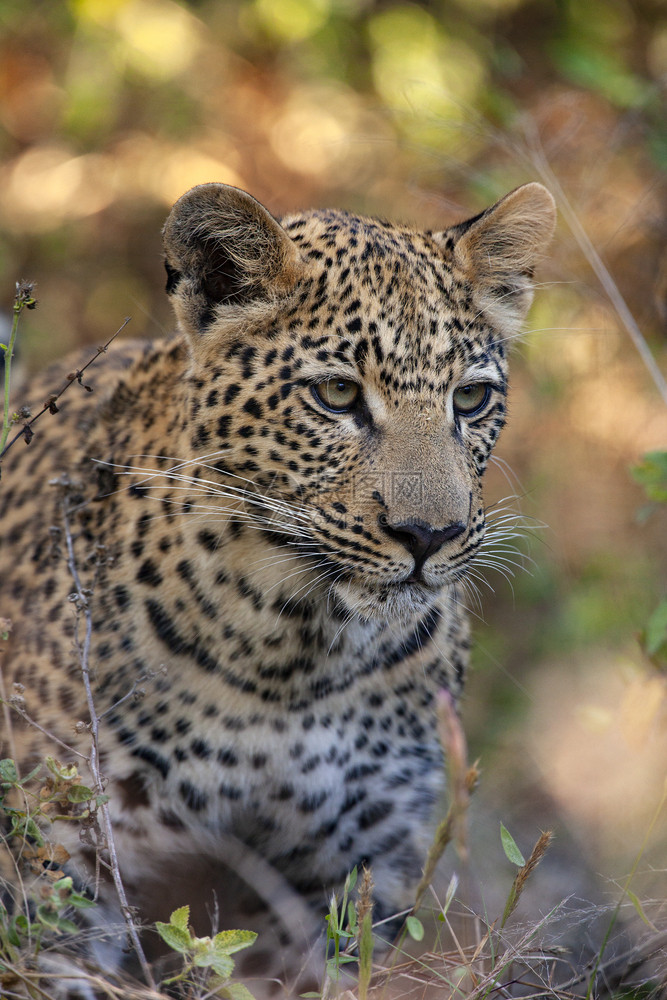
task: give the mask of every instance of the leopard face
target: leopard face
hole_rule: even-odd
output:
[[[506,345],[530,301],[530,265],[516,199],[539,220],[530,239],[542,239],[551,224],[551,203],[538,185],[528,185],[488,217],[445,233],[424,233],[331,211],[286,217],[280,227],[235,193],[221,214],[219,188],[205,186],[183,198],[165,227],[169,288],[192,347],[192,452],[205,458],[208,474],[237,497],[247,521],[300,556],[293,570],[303,593],[314,588],[345,616],[407,623],[435,604],[442,589],[458,581],[483,540],[485,527],[480,485],[488,457],[504,422],[507,385]],[[220,235],[225,210],[231,231],[245,225],[247,244],[232,251]],[[264,272],[253,272],[253,255],[264,239]],[[200,391],[217,372],[225,390]],[[499,267],[498,244],[508,256]]]

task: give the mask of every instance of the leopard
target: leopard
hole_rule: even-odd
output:
[[[436,717],[443,696],[459,707],[471,644],[465,585],[487,545],[487,517],[482,492],[484,472],[507,414],[508,355],[533,299],[535,268],[553,237],[555,200],[541,184],[532,181],[466,221],[430,231],[332,209],[275,216],[250,194],[220,182],[197,185],[176,202],[163,228],[164,263],[178,330],[164,341],[115,343],[81,378],[79,360],[68,362],[79,375],[29,442],[12,448],[2,464],[0,614],[13,624],[2,650],[5,702],[22,704],[1,749],[27,770],[47,754],[88,767],[92,711],[98,725],[98,752],[120,869],[129,900],[144,920],[166,920],[172,907],[188,902],[201,928],[215,896],[222,923],[243,904],[246,923],[267,907],[293,928],[297,911],[311,937],[328,900],[355,867],[373,872],[375,919],[384,920],[409,906],[443,797],[444,767]],[[93,880],[94,851],[70,827],[61,834],[82,885]],[[56,374],[52,368],[22,390],[40,402],[52,389]]]

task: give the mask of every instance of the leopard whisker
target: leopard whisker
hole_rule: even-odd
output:
[[[512,570],[503,568],[503,567],[497,565],[485,563],[480,563],[480,567],[493,570],[503,576],[509,585],[513,594],[513,578],[515,574]],[[494,589],[486,579],[484,581],[492,592],[495,592]]]
[[[470,613],[475,615],[479,620],[483,620],[482,594],[480,588],[474,580],[472,575],[462,577],[459,582],[462,589],[470,600],[474,602],[477,612],[468,606],[459,601],[457,595],[457,603],[460,603],[463,608]]]
[[[301,560],[309,554],[305,552],[303,553],[290,553],[285,555],[276,553],[253,560],[247,564],[248,569],[261,567],[270,568],[288,563],[292,563]],[[312,555],[317,555],[317,551],[314,547]]]
[[[197,492],[214,496],[221,496],[231,499],[240,499],[258,506],[267,506],[279,513],[283,513],[295,518],[300,518],[305,521],[312,519],[312,511],[300,504],[300,509],[292,502],[283,501],[278,498],[258,492],[256,484],[251,480],[229,473],[224,473],[232,478],[237,478],[254,486],[252,491],[232,485],[222,485],[215,481],[185,475],[173,469],[162,470],[152,469],[143,466],[117,465],[110,463],[98,463],[114,468],[119,475],[141,474],[148,481],[162,477],[171,483],[184,483],[186,486],[171,486],[172,489],[187,492]]]
[[[327,566],[327,571],[322,573],[313,580],[308,581],[285,601],[276,618],[276,625],[288,603],[298,603],[307,599],[319,583],[331,576],[335,575],[338,571],[336,567],[331,568],[327,563],[322,563]],[[273,586],[277,586],[285,582],[285,580],[297,574],[291,574]],[[301,597],[297,598],[303,589],[307,591]]]
[[[463,577],[461,583],[463,580],[471,582],[475,580],[484,585],[491,593],[495,593],[495,589],[488,579],[484,574],[475,572],[474,570],[470,569],[464,579]]]
[[[328,656],[331,654],[332,650],[345,629],[356,616],[356,613],[350,609],[348,613],[336,631],[328,647],[326,655]]]
[[[283,522],[278,527],[274,521],[253,513],[246,513],[230,508],[200,505],[194,505],[187,513],[188,518],[195,518],[206,523],[217,523],[221,521],[225,524],[236,523],[255,530],[265,530],[269,529],[275,534],[281,534],[290,539],[301,537],[308,538],[304,532],[297,528],[288,526]],[[152,522],[184,514],[180,510],[151,517]],[[177,503],[161,497],[159,502],[166,503]]]
[[[214,484],[214,489],[203,488],[207,481],[194,480],[195,489],[190,486],[172,486],[171,490],[187,493],[188,497],[196,494],[209,498],[220,497],[231,500],[239,500],[257,507],[271,510],[282,517],[300,519],[305,523],[309,515],[304,511],[293,510],[293,507],[274,498],[260,496],[233,486],[226,490]],[[270,528],[275,531],[304,537],[308,537],[301,526],[290,526],[289,531],[285,531],[285,521],[277,522],[252,510],[238,510],[238,508],[222,508],[212,506],[204,509],[230,514],[235,520],[250,525],[254,521],[258,526]],[[170,497],[153,497],[161,502],[176,505],[177,501]],[[127,466],[120,474],[128,475],[135,471],[148,472],[144,469],[131,469]],[[188,511],[182,511],[189,514],[192,508],[202,509],[205,505],[192,503]],[[165,474],[152,470],[148,478],[156,478]],[[183,476],[174,476],[173,479],[178,482],[183,480]]]

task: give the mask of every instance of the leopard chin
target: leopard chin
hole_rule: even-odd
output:
[[[367,582],[346,581],[336,584],[335,591],[337,599],[344,607],[364,621],[380,622],[401,627],[414,626],[438,601],[442,593],[443,587],[435,588],[419,582],[407,582],[387,583],[371,588]]]

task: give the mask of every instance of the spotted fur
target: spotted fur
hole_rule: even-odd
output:
[[[530,304],[532,270],[554,229],[553,199],[536,183],[519,188],[480,216],[442,232],[425,232],[334,211],[313,211],[276,221],[256,200],[235,189],[211,183],[188,192],[175,206],[163,231],[168,282],[181,333],[175,341],[120,347],[91,368],[92,396],[73,386],[57,415],[41,421],[31,446],[16,445],[3,469],[0,503],[3,528],[2,614],[15,623],[4,665],[5,685],[24,684],[28,712],[61,741],[87,751],[88,737],[73,728],[88,717],[77,652],[62,503],[67,498],[76,565],[90,596],[93,630],[90,658],[101,747],[123,875],[132,897],[151,920],[196,894],[208,903],[212,887],[227,907],[229,892],[219,870],[242,844],[241,877],[264,896],[275,872],[281,885],[320,906],[353,866],[365,862],[373,868],[379,917],[405,907],[420,871],[443,772],[433,713],[438,690],[460,694],[468,656],[468,625],[460,603],[462,581],[484,544],[485,519],[480,480],[505,418],[508,344]],[[17,725],[15,735],[24,763],[54,750],[40,731]],[[336,411],[322,401],[328,389],[357,396],[352,406]],[[164,889],[180,865],[185,874],[178,900]],[[31,393],[37,403],[58,381],[52,372]],[[470,393],[483,404],[466,412]]]

